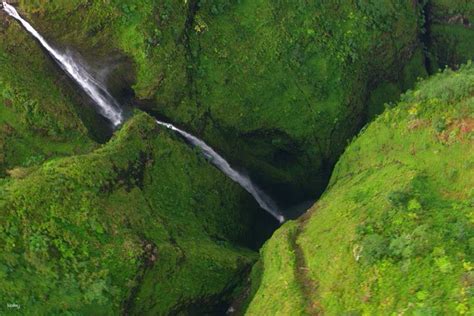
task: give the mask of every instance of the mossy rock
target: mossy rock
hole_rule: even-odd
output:
[[[385,112],[366,128],[350,145],[336,166],[329,187],[321,199],[301,219],[284,224],[263,247],[260,260],[252,272],[253,282],[247,315],[298,315],[323,313],[329,315],[361,314],[374,315],[408,314],[413,315],[435,314],[450,315],[472,313],[473,233],[472,224],[474,188],[474,66],[469,64],[457,72],[447,70],[419,84],[415,90],[404,95],[396,107]]]
[[[257,221],[267,223],[272,221],[246,192],[207,162],[198,151],[194,151],[168,131],[161,128],[147,114],[137,114],[104,146],[87,154],[52,159],[31,170],[20,170],[0,183],[0,244],[3,250],[0,254],[0,312],[4,314],[9,303],[20,304],[22,314],[49,315],[69,313],[108,315],[123,312],[131,314],[151,313],[155,315],[194,310],[209,312],[231,299],[233,289],[244,279],[256,257],[255,246]]]
[[[190,95],[186,95],[178,102],[163,101],[161,88],[157,90],[153,109],[199,135],[217,148],[236,165],[246,168],[254,179],[286,205],[318,195],[325,186],[334,163],[342,152],[347,142],[366,121],[366,104],[372,90],[382,82],[394,82],[401,91],[403,67],[416,53],[418,42],[418,7],[405,1],[386,1],[374,4],[364,2],[352,3],[296,3],[289,1],[231,1],[227,2],[199,1],[189,14],[184,45],[188,62],[186,71]],[[416,71],[415,78],[424,74],[422,59]],[[382,102],[392,101],[383,97]]]
[[[474,59],[474,3],[471,1],[457,0],[453,1],[441,0],[428,1],[426,8],[427,26],[427,41],[429,53],[430,71],[434,72],[439,68],[449,67],[454,68],[458,68],[461,64]]]

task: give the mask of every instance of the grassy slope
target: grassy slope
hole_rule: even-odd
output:
[[[163,314],[172,310],[179,311],[206,302],[205,307],[210,308],[221,299],[225,300],[257,255],[245,247],[253,241],[252,229],[257,208],[253,200],[240,188],[207,163],[199,154],[163,130],[159,129],[151,118],[144,114],[140,114],[127,123],[109,143],[88,154],[51,160],[39,167],[26,169],[15,178],[9,178],[0,188],[0,245],[3,250],[0,254],[0,310],[3,315],[7,302],[15,302],[21,305],[23,314],[47,315],[61,314],[66,311],[84,314],[116,314],[123,309],[133,314],[140,314],[144,311],[155,314]]]
[[[17,23],[10,23],[11,19],[4,19],[3,12],[0,17],[0,83],[0,176],[4,175],[6,170],[19,166],[27,166],[36,164],[50,157],[61,155],[69,155],[73,153],[83,152],[91,148],[93,142],[89,139],[87,130],[84,126],[76,113],[75,100],[63,76],[62,79],[55,70],[53,64],[41,50],[37,44],[23,31]]]
[[[134,92],[140,100],[149,100],[148,109],[166,116],[204,138],[228,157],[235,157],[233,162],[247,167],[261,182],[288,196],[314,195],[327,181],[327,170],[344,148],[346,140],[355,133],[365,114],[365,102],[372,90],[378,90],[376,101],[388,101],[424,72],[422,60],[416,58],[411,66],[405,69],[410,75],[404,76],[404,63],[416,54],[418,29],[418,8],[405,1],[387,0],[382,3],[332,4],[262,1],[110,1],[106,7],[97,1],[73,0],[66,3],[59,1],[20,1],[21,8],[48,38],[54,39],[60,46],[72,46],[87,57],[94,56],[96,60],[107,62],[107,56],[120,51],[125,52],[134,64],[135,74]],[[387,93],[384,84],[390,82],[393,94]],[[131,76],[118,71],[119,77]],[[368,69],[373,75],[367,78]],[[373,107],[372,112],[380,111]]]
[[[302,297],[307,303],[304,311],[299,303],[284,312],[288,314],[306,314],[318,308],[329,315],[353,314],[464,314],[472,312],[473,244],[473,197],[474,162],[473,158],[474,98],[474,66],[470,64],[458,72],[447,71],[419,84],[415,90],[404,95],[397,107],[382,114],[349,146],[337,165],[328,189],[319,202],[299,221],[286,224],[267,242],[262,252],[263,261],[262,281],[248,309],[249,314],[264,315],[279,303]],[[299,228],[292,241],[280,237],[295,226]],[[277,249],[283,250],[278,259],[266,260]],[[275,291],[282,286],[295,292],[288,296],[286,291]],[[287,250],[288,243],[295,246]],[[291,264],[281,264],[287,259]]]

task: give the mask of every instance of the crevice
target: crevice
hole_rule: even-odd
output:
[[[186,67],[187,81],[189,97],[191,100],[195,100],[197,106],[199,106],[199,102],[197,96],[197,88],[195,80],[195,70],[197,66],[197,56],[194,56],[193,49],[191,44],[191,40],[193,29],[195,22],[196,15],[199,8],[199,0],[191,0],[188,5],[188,10],[186,19],[184,27],[183,40],[182,39],[185,50],[186,60]]]
[[[130,294],[126,300],[123,304],[122,310],[124,315],[129,315],[133,314],[133,309],[135,300],[141,287],[141,285],[148,270],[152,268],[156,260],[158,253],[156,244],[151,241],[145,239],[141,236],[143,247],[142,265],[138,268],[138,272],[135,278],[136,285],[130,290]]]
[[[152,269],[159,255],[158,248],[155,242],[154,242],[142,235],[140,237],[144,250],[141,263],[137,270],[137,274],[135,276],[135,285],[131,288],[128,296],[122,304],[122,309],[123,315],[132,315],[135,307],[135,302],[138,296],[138,294],[142,286],[143,281],[148,271]],[[167,228],[169,225],[164,217],[155,212],[155,216],[157,216],[162,224],[162,226],[168,236],[168,241],[178,253],[179,261],[177,262],[178,266],[182,265],[186,259],[185,251],[180,246],[172,234]],[[154,209],[151,203],[142,190],[140,189],[150,211]]]
[[[306,302],[306,312],[310,315],[322,315],[324,312],[320,303],[316,298],[318,297],[318,283],[312,279],[310,275],[310,270],[306,262],[303,250],[299,244],[298,239],[311,215],[315,211],[308,211],[299,218],[297,229],[289,238],[289,242],[295,253],[296,265],[296,270],[294,271],[297,284],[298,284]]]
[[[189,100],[193,101],[198,112],[197,116],[192,118],[191,122],[188,123],[194,125],[194,130],[197,135],[202,135],[207,126],[213,122],[210,109],[211,108],[203,106],[199,98],[199,89],[196,78],[196,74],[199,68],[199,57],[201,53],[201,47],[198,36],[193,37],[195,32],[196,17],[200,7],[200,0],[190,0],[187,8],[188,10],[183,33],[182,42],[185,51],[186,67],[185,72],[186,70],[187,81],[186,88]]]
[[[424,66],[429,75],[433,75],[433,65],[430,56],[430,49],[432,45],[431,26],[432,21],[431,18],[432,6],[430,0],[423,4],[421,0],[420,7],[420,14],[423,18],[422,32],[420,35],[420,41],[423,46],[423,52]]]

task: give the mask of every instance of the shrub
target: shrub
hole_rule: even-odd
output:
[[[361,256],[362,262],[368,264],[372,264],[381,259],[387,254],[387,240],[382,236],[378,234],[371,234],[364,237],[362,241],[362,245]]]
[[[387,198],[392,205],[396,207],[403,207],[407,205],[409,200],[410,200],[411,196],[410,194],[405,192],[399,191],[393,191],[389,193]]]

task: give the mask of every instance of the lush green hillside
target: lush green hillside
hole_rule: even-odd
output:
[[[328,188],[321,200],[298,221],[291,221],[278,230],[262,249],[260,261],[252,272],[253,285],[250,305],[247,310],[247,315],[291,315],[323,313],[330,315],[358,314],[379,315],[403,314],[412,315],[441,315],[472,314],[472,291],[474,267],[474,231],[473,226],[474,190],[474,66],[470,63],[458,72],[447,71],[419,84],[415,90],[404,95],[397,106],[381,115],[351,143],[337,165]]]
[[[217,303],[229,299],[233,289],[245,276],[257,255],[247,247],[254,247],[257,236],[253,235],[256,219],[262,212],[249,195],[205,161],[201,156],[166,131],[160,130],[149,116],[140,114],[127,123],[109,143],[88,154],[50,160],[38,167],[19,169],[0,186],[0,277],[0,313],[5,314],[7,303],[20,304],[22,314],[48,315],[65,313],[98,314],[111,315],[125,310],[133,314],[161,314],[173,311],[200,310],[212,310]],[[270,223],[264,216],[260,221]]]
[[[117,64],[115,56],[127,55],[136,73],[125,71],[127,62],[119,63],[115,77],[123,77],[124,83],[111,82],[112,90],[121,91],[121,86],[132,83],[136,96],[145,109],[164,116],[202,137],[238,165],[243,166],[268,189],[285,200],[294,200],[317,195],[327,182],[329,171],[349,139],[356,133],[367,117],[380,112],[380,104],[397,98],[400,92],[411,86],[417,77],[424,75],[424,60],[419,39],[421,8],[411,1],[389,0],[380,2],[296,3],[292,1],[196,1],[150,1],[109,1],[107,7],[98,1],[74,0],[66,3],[58,1],[20,1],[20,8],[37,25],[41,32],[61,46],[72,46],[93,62]]]

